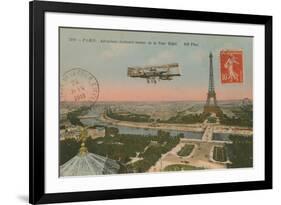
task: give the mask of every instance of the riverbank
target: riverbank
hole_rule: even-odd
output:
[[[160,130],[171,130],[187,132],[204,132],[205,129],[208,124],[201,123],[191,124],[182,124],[160,123],[151,123],[137,122],[121,121],[113,119],[107,116],[106,113],[103,113],[100,118],[101,121],[109,124],[128,127],[135,128],[151,129]],[[234,126],[228,126],[213,124],[210,126],[214,127],[214,132],[217,133],[235,134],[238,135],[252,136],[253,132],[251,128],[247,128]]]
[[[202,126],[202,124],[187,125],[181,124],[183,125],[178,124],[160,123],[155,124],[155,123],[134,122],[125,121],[121,121],[113,119],[109,117],[104,113],[105,114],[101,115],[100,120],[103,122],[114,125],[130,127],[135,128],[151,129],[162,130],[160,129],[169,130],[184,131],[203,132],[204,130],[204,126]]]

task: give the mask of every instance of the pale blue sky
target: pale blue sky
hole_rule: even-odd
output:
[[[213,59],[215,86],[216,91],[222,95],[217,98],[225,99],[230,98],[229,92],[233,92],[233,99],[247,97],[252,98],[253,52],[253,37],[248,37],[184,34],[143,32],[123,31],[88,29],[61,28],[60,33],[60,63],[61,75],[66,71],[78,67],[85,69],[92,73],[99,81],[101,90],[110,86],[114,89],[114,85],[135,88],[137,90],[155,89],[166,89],[168,92],[172,90],[181,90],[186,87],[189,92],[193,89],[201,94],[204,100],[208,87],[209,63],[209,52],[213,53]],[[127,77],[127,70],[128,66],[139,66],[166,63],[179,63],[180,68],[182,73],[182,77],[176,77],[171,81],[161,81],[154,85],[147,84],[144,79],[133,79]],[[219,52],[223,49],[242,49],[244,54],[244,82],[237,84],[221,84],[220,80],[219,57]],[[178,46],[158,45],[149,45],[110,43],[100,43],[101,40],[129,41],[176,42]],[[193,42],[198,44],[198,46],[184,46],[184,42]],[[89,38],[97,40],[95,42],[84,42],[82,41]],[[185,96],[192,101],[192,94]],[[223,94],[228,92],[228,95]]]

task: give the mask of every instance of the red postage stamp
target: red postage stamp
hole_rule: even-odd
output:
[[[243,51],[241,50],[222,50],[220,53],[220,60],[221,78],[221,82],[224,83],[242,83],[243,81]]]

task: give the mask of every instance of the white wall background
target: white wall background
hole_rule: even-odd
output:
[[[29,44],[28,33],[28,0],[21,0],[7,1],[1,1],[0,22],[1,26],[0,37],[0,137],[0,204],[27,204],[28,198],[28,107],[29,104],[28,99],[28,71],[28,48]],[[281,49],[280,39],[281,33],[281,15],[279,2],[275,0],[265,0],[261,1],[243,0],[228,1],[224,0],[190,0],[188,1],[180,0],[93,0],[80,0],[80,2],[101,4],[164,8],[224,12],[243,13],[273,15],[273,49],[273,60],[274,112],[274,190],[210,194],[151,198],[79,203],[80,204],[112,204],[116,205],[147,204],[206,204],[210,205],[214,204],[218,205],[223,204],[233,205],[250,203],[267,204],[278,204],[281,198],[280,191],[281,186],[280,175],[281,172],[280,167],[280,128],[278,115],[280,115],[280,93],[278,89],[281,85],[279,78],[281,75],[281,63],[280,59]],[[79,2],[79,0],[71,0],[74,2]]]

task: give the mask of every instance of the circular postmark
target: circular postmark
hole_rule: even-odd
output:
[[[82,102],[89,103],[93,106],[97,100],[99,95],[99,85],[97,80],[95,76],[91,73],[86,70],[79,68],[74,68],[69,70],[64,73],[61,79],[60,90],[60,95],[61,101],[77,102]]]

